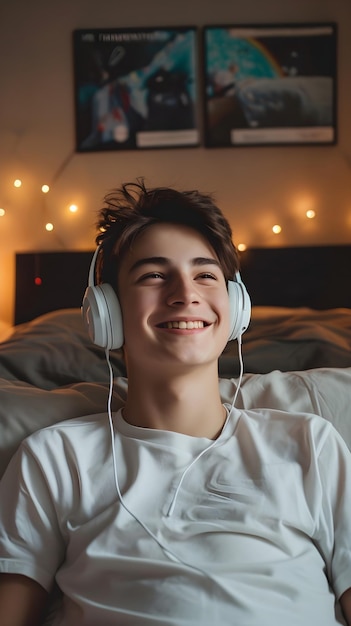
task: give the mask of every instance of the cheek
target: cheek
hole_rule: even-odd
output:
[[[128,295],[123,297],[120,302],[122,313],[124,331],[126,336],[130,333],[135,336],[146,323],[148,317],[148,313],[151,309],[152,303],[149,293],[142,294],[138,293],[138,294],[129,293]]]
[[[230,311],[228,291],[225,291],[221,299],[220,304],[220,315],[219,317],[223,335],[223,340],[225,343],[228,341],[230,325]]]

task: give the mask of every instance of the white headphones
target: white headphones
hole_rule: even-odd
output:
[[[117,296],[112,286],[106,282],[95,286],[95,269],[97,256],[100,250],[100,245],[93,256],[89,272],[88,284],[83,298],[82,307],[83,320],[89,336],[94,344],[109,350],[121,348],[124,342],[122,312]],[[228,341],[236,339],[242,335],[249,325],[251,314],[251,303],[250,298],[238,271],[233,281],[228,281],[228,290],[230,313],[230,329]]]

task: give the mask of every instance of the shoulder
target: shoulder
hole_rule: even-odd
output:
[[[332,424],[325,419],[315,414],[283,411],[274,409],[262,408],[263,409],[240,410],[237,422],[237,437],[246,439],[248,432],[255,441],[257,446],[277,451],[284,456],[301,456],[301,454],[318,456],[325,445],[325,443],[334,438],[338,439],[338,434]]]
[[[328,433],[333,428],[330,422],[324,418],[316,414],[304,412],[280,410],[281,409],[259,408],[253,409],[244,409],[239,411],[240,415],[240,419],[256,428],[263,430],[280,428],[288,432],[304,431],[319,432],[323,432]]]
[[[4,475],[2,482],[2,489],[11,490],[11,486],[24,485],[24,491],[46,493],[48,489],[53,500],[72,503],[79,494],[83,481],[88,482],[95,479],[99,474],[104,475],[105,468],[109,467],[111,455],[111,438],[107,414],[103,413],[68,420],[45,428],[34,433],[24,440],[10,462]]]
[[[107,413],[100,413],[63,421],[42,429],[32,434],[24,440],[19,448],[17,456],[22,461],[26,458],[35,462],[40,466],[57,465],[64,460],[65,464],[76,459],[84,459],[95,458],[98,450],[103,450],[110,446],[110,433]]]
[[[30,435],[24,440],[25,444],[30,446],[46,441],[53,437],[75,437],[91,433],[96,433],[108,424],[108,418],[106,413],[100,413],[98,414],[87,415],[67,420],[61,421],[43,428]]]

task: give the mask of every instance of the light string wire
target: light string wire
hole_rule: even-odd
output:
[[[51,191],[52,186],[58,181],[69,165],[75,156],[75,151],[70,151],[59,165],[57,169],[51,178],[51,181],[49,186]],[[41,199],[42,203],[42,213],[44,221],[50,218],[50,214],[52,214],[51,205],[49,209],[49,204],[47,194],[43,194]],[[53,235],[56,240],[60,246],[64,249],[66,248],[66,244],[64,238],[58,234],[55,228],[53,230]]]
[[[50,191],[52,196],[52,188],[58,181],[76,156],[76,150],[70,150],[70,151],[59,164],[51,177],[49,188]],[[40,210],[41,215],[44,222],[50,219],[52,213],[51,204],[46,193],[42,193],[37,203]],[[22,160],[19,153],[20,144],[23,138],[24,133],[16,133],[15,141],[13,151],[13,156],[18,160]],[[56,229],[54,227],[50,237],[55,238],[60,247],[64,249],[67,247],[64,238],[58,234]]]
[[[113,370],[110,358],[110,350],[106,347],[105,354],[109,372],[109,387],[107,407],[108,418],[111,440],[114,480],[117,494],[121,504],[125,510],[145,531],[159,546],[162,550],[171,560],[182,564],[216,582],[210,574],[201,568],[187,562],[180,557],[162,542],[158,538],[144,522],[127,506],[120,490],[118,478],[117,463],[115,447],[115,435],[112,411],[112,403],[114,380]],[[218,443],[219,437],[197,455],[184,472],[178,485],[170,507],[167,513],[168,518],[173,512],[178,494],[184,479],[188,472],[198,460]],[[237,386],[225,423],[222,429],[221,434],[223,433],[229,421],[230,414],[235,404],[242,380],[243,372],[242,343],[240,335],[238,338],[238,346],[240,370]]]

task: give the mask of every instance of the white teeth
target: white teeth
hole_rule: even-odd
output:
[[[197,321],[173,321],[167,322],[167,328],[172,329],[172,328],[185,329],[203,328],[204,327],[204,323],[201,319]]]

